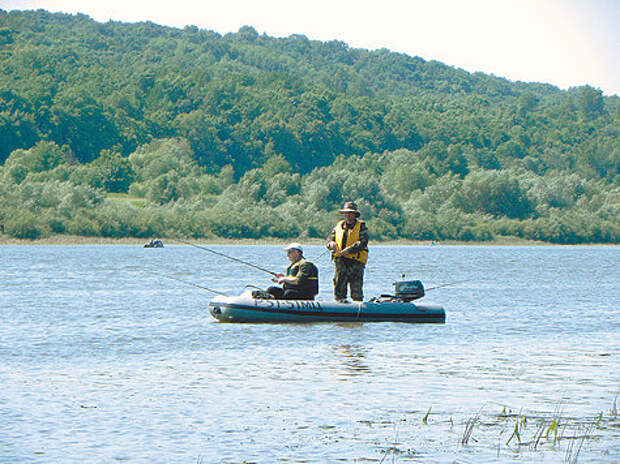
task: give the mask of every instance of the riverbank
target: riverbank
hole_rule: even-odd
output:
[[[34,240],[13,238],[6,235],[0,235],[0,245],[129,245],[142,246],[149,240],[145,238],[126,237],[121,238],[76,236],[72,235],[57,235]],[[516,237],[500,237],[493,240],[480,242],[472,241],[456,241],[452,240],[436,241],[422,240],[418,241],[405,239],[400,240],[370,241],[371,246],[508,246],[563,246],[547,242],[520,239]],[[193,239],[182,238],[182,240],[197,244],[214,245],[283,245],[293,241],[297,241],[305,245],[323,245],[325,240],[317,238],[299,238],[281,239],[277,238],[243,239],[209,238]],[[174,238],[159,237],[167,245],[176,243]],[[587,243],[582,245],[615,245],[609,244]]]

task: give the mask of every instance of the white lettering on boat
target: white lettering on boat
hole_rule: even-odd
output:
[[[259,306],[259,302],[261,307],[272,308],[273,308],[275,304],[274,301],[278,302],[276,301],[278,300],[268,300],[270,299],[262,300],[254,299],[254,306],[257,307]]]
[[[254,306],[266,309],[270,309],[290,311],[308,311],[321,312],[323,309],[318,301],[308,300],[268,300],[270,299],[262,300],[254,299]]]

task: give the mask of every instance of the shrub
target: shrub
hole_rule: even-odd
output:
[[[74,235],[85,236],[101,236],[101,229],[98,223],[84,213],[80,212],[67,222],[67,232]]]
[[[49,234],[49,229],[34,214],[28,211],[23,211],[19,212],[15,212],[7,217],[4,223],[4,229],[5,233],[13,237],[21,239],[37,239],[45,235]]]

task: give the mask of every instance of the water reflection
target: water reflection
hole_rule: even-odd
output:
[[[331,347],[337,355],[338,364],[336,368],[340,376],[345,377],[340,380],[346,380],[346,378],[361,376],[370,373],[371,369],[366,362],[366,358],[369,352],[369,351],[366,347],[359,345],[332,345]]]
[[[442,303],[449,314],[446,325],[390,323],[252,324],[216,324],[206,309],[210,295],[154,274],[170,275],[236,295],[246,283],[269,286],[263,273],[198,252],[192,247],[170,246],[155,252],[129,246],[18,246],[0,246],[3,279],[0,289],[0,462],[54,463],[101,462],[301,462],[302,456],[308,462],[505,462],[565,464],[583,442],[580,462],[619,462],[620,420],[617,414],[620,247],[375,247],[364,290],[369,296],[385,293],[401,272],[421,278],[428,287],[484,275],[485,280],[442,288],[429,294],[427,301]],[[275,269],[282,268],[281,246],[219,246],[223,252]],[[560,441],[544,435],[561,407]],[[464,431],[474,417],[478,418],[468,445],[461,444]],[[331,295],[330,272],[321,272],[322,293]],[[592,425],[591,437],[582,442],[583,428]],[[521,445],[511,438],[517,423]],[[308,255],[317,256],[323,251],[318,247],[308,249]]]

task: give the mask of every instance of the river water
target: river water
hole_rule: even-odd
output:
[[[211,293],[167,278],[171,277],[231,294],[240,293],[246,284],[270,286],[268,274],[189,246],[144,249],[137,246],[0,246],[0,463],[125,463],[418,462],[423,463],[564,462],[620,462],[620,419],[616,410],[620,387],[620,247],[491,246],[372,246],[364,284],[365,297],[392,292],[392,282],[402,274],[422,280],[427,288],[469,280],[429,291],[424,300],[443,304],[448,317],[444,325],[392,323],[287,325],[225,324],[214,321],[207,311]],[[213,246],[209,248],[278,271],[287,263],[280,246]],[[307,246],[305,254],[319,266],[321,299],[331,299],[331,263],[321,247]]]

